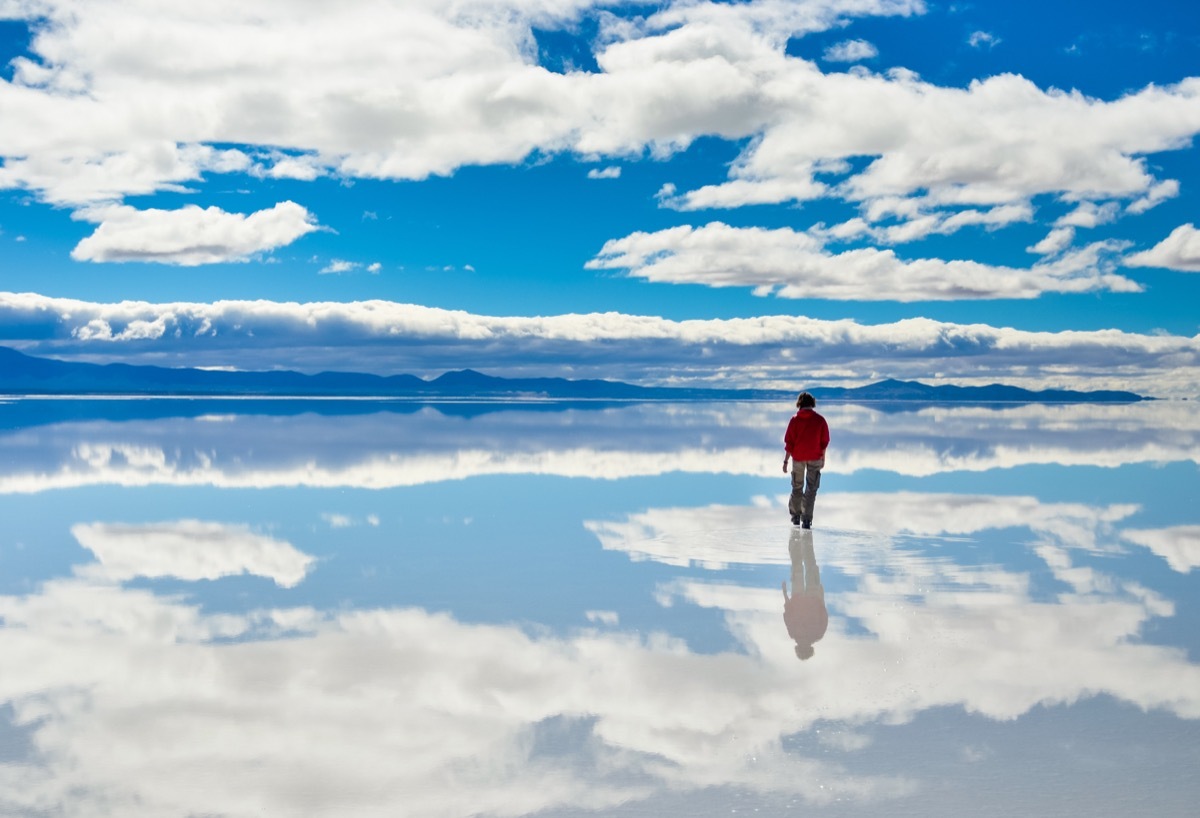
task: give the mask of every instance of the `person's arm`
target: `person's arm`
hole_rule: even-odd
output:
[[[791,439],[793,432],[794,419],[789,423],[784,435],[784,446],[785,450],[783,462],[783,472],[787,474],[789,464],[791,444]]]

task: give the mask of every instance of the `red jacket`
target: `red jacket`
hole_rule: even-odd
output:
[[[827,422],[824,417],[811,408],[799,409],[789,423],[784,438],[785,448],[794,461],[811,461],[823,458],[830,439]]]

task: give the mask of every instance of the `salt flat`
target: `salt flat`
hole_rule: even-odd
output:
[[[769,404],[666,404],[577,407],[359,407],[343,413],[301,405],[270,412],[221,405],[180,412],[75,408],[65,417],[14,403],[0,406],[0,612],[0,807],[11,816],[678,815],[776,814],[897,815],[1188,815],[1200,793],[1199,524],[1194,506],[1200,418],[1186,402],[1109,406],[914,407],[904,413],[828,403],[833,442],[811,533],[788,525],[777,450],[790,409]],[[793,633],[817,628],[811,658],[798,659]]]

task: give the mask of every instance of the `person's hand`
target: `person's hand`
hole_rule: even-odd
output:
[[[783,473],[787,473],[788,471],[788,458],[785,457],[784,461],[783,462],[782,469]]]

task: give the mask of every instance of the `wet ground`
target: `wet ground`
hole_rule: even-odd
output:
[[[1053,406],[821,406],[834,437],[810,533],[789,525],[780,440],[792,407],[769,404],[414,404],[353,401],[18,401],[0,404],[0,811],[13,816],[509,816],[886,815],[1193,816],[1200,792],[1200,414],[1190,402]]]

